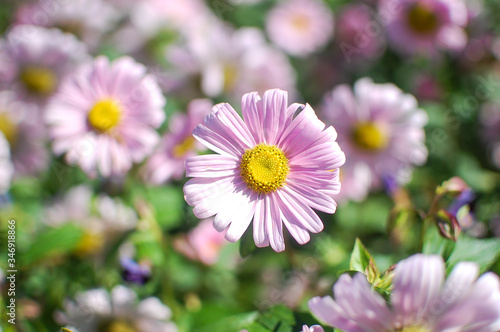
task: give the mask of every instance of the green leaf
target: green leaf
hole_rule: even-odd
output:
[[[75,225],[70,223],[69,223],[57,228],[51,229],[39,234],[27,251],[22,256],[22,264],[28,265],[45,258],[61,255],[69,253],[76,249],[84,234],[83,230]]]
[[[469,261],[477,263],[480,268],[480,273],[487,271],[500,255],[500,239],[478,239],[462,236],[457,242],[453,251],[447,262],[447,273],[451,272],[451,271],[455,265],[462,261]]]
[[[152,262],[156,267],[164,263],[165,257],[163,250],[160,243],[154,233],[149,231],[139,232],[133,233],[132,240],[135,245],[137,252],[138,258],[146,258]]]
[[[241,257],[244,258],[248,256],[256,250],[256,247],[253,238],[253,231],[252,227],[249,227],[245,233],[243,235],[240,240],[239,252]]]
[[[278,305],[271,308],[267,311],[262,314],[262,315],[257,321],[263,326],[270,329],[270,331],[286,331],[293,332],[292,328],[295,324],[295,319],[293,311],[289,308],[283,305]]]
[[[239,331],[246,326],[253,324],[255,320],[258,316],[258,312],[253,312],[249,313],[246,313],[234,315],[218,320],[216,323],[207,325],[197,331],[204,332],[211,332],[215,331],[222,332],[230,332]],[[257,328],[248,331],[261,331],[266,332],[270,330],[264,329],[261,326]],[[258,326],[260,324],[255,324]]]
[[[455,242],[451,240],[445,238],[440,235],[437,227],[432,223],[428,228],[425,235],[424,240],[423,248],[422,252],[427,255],[441,255],[445,260],[449,257],[455,246]]]
[[[184,205],[184,201],[182,191],[177,188],[165,186],[167,187],[153,187],[147,188],[147,201],[153,206],[158,224],[165,230],[171,229],[179,226],[182,221],[182,213]]]
[[[370,254],[366,249],[359,238],[356,238],[355,244],[351,255],[350,266],[350,270],[358,271],[364,273],[366,269],[369,265],[372,258]]]

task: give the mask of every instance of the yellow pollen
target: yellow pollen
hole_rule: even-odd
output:
[[[95,128],[98,131],[102,132],[106,132],[110,130],[116,126],[119,122],[121,118],[121,108],[119,104],[114,100],[110,99],[104,99],[97,102],[90,111],[88,115],[88,120],[91,126]]]
[[[15,142],[17,141],[18,129],[16,125],[9,119],[8,115],[4,113],[0,113],[0,131],[5,137],[11,147],[14,146]]]
[[[410,9],[407,16],[409,27],[415,32],[423,35],[428,34],[435,32],[438,26],[438,18],[435,13],[425,6],[417,3]]]
[[[28,90],[34,93],[42,95],[46,95],[51,94],[55,90],[57,83],[57,77],[53,71],[44,67],[30,66],[21,70],[20,77],[21,82],[25,85]]]
[[[275,146],[263,144],[258,144],[254,148],[246,150],[242,157],[240,167],[242,176],[248,187],[261,194],[266,194],[275,191],[284,185],[287,175],[289,171],[288,160],[281,149]]]
[[[363,122],[357,124],[352,131],[352,138],[356,145],[360,148],[364,150],[371,151],[375,151],[380,150],[386,147],[388,143],[388,137],[384,134],[379,126],[372,122]]]
[[[176,158],[180,158],[184,156],[185,154],[193,149],[195,145],[196,141],[193,136],[189,136],[183,141],[179,144],[174,147],[172,151],[172,155]]]
[[[297,30],[302,31],[306,31],[308,30],[310,25],[310,21],[308,17],[307,17],[303,15],[297,14],[293,16],[291,20],[292,24]]]

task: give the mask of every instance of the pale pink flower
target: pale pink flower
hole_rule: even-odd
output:
[[[59,311],[54,315],[59,324],[67,324],[75,328],[80,332],[94,332],[104,328],[108,331],[126,331],[149,332],[153,331],[170,332],[177,332],[178,330],[175,324],[169,321],[172,315],[171,310],[156,297],[149,297],[139,301],[136,293],[131,289],[121,285],[118,285],[109,292],[103,288],[93,289],[76,294],[75,300],[64,300],[64,311]]]
[[[193,178],[184,185],[185,199],[189,205],[194,206],[194,213],[200,220],[215,215],[214,226],[218,231],[226,230],[226,239],[234,243],[243,235],[252,220],[254,240],[258,247],[270,246],[276,251],[284,251],[283,223],[298,243],[303,244],[310,240],[309,232],[318,233],[323,229],[323,223],[312,208],[328,213],[335,213],[336,204],[333,198],[340,190],[338,169],[345,161],[345,157],[336,141],[336,133],[333,127],[327,126],[317,118],[314,111],[309,105],[293,104],[288,106],[287,92],[277,89],[265,91],[262,99],[256,92],[245,94],[242,99],[243,120],[228,103],[215,105],[212,113],[193,132],[194,137],[218,154],[195,156],[186,160],[186,176]]]
[[[323,1],[317,0],[293,0],[289,1],[284,1],[280,3],[268,13],[266,24],[266,29],[271,41],[286,52],[295,56],[306,56],[318,50],[325,45],[329,41],[333,34],[334,26],[333,14]]]
[[[212,227],[213,219],[205,219],[200,222],[198,226],[191,230],[185,237],[177,238],[174,243],[174,247],[180,252],[185,255],[190,259],[199,261],[207,265],[214,265],[218,260],[221,249],[228,243],[225,239],[224,232],[219,232]]]
[[[337,128],[339,136],[339,142],[348,157],[345,167],[340,170],[342,181],[350,182],[355,181],[356,185],[343,185],[342,196],[355,200],[362,200],[366,194],[366,187],[373,189],[381,189],[382,177],[389,174],[396,177],[399,183],[404,183],[409,180],[413,165],[422,165],[427,159],[427,150],[424,143],[425,135],[423,127],[427,122],[427,116],[424,110],[418,109],[417,102],[413,96],[404,93],[393,84],[375,84],[371,79],[363,78],[356,82],[353,91],[348,85],[340,85],[325,96],[322,111],[327,123],[332,124]]]
[[[460,51],[465,47],[467,40],[467,36],[464,28],[467,24],[468,16],[467,8],[464,0],[381,0],[379,6],[379,13],[381,18],[386,26],[388,37],[394,48],[403,54],[410,55],[416,54],[420,55],[433,56],[440,50]]]
[[[190,102],[187,108],[187,114],[178,112],[170,117],[169,130],[164,136],[159,146],[148,160],[143,171],[144,176],[147,182],[158,185],[174,179],[178,180],[182,178],[185,172],[184,165],[186,159],[197,154],[197,152],[204,150],[204,146],[195,140],[192,135],[194,128],[211,112],[212,102],[207,99],[197,99]]]
[[[6,193],[10,187],[12,177],[14,172],[14,168],[12,162],[11,163],[9,144],[2,132],[0,132],[0,194]]]
[[[324,330],[321,326],[317,325],[315,325],[308,327],[307,325],[303,325],[303,327],[302,332],[324,332]]]
[[[201,81],[201,89],[204,94],[211,97],[223,95],[235,100],[248,91],[256,91],[260,93],[272,88],[278,88],[289,91],[295,91],[295,73],[287,57],[280,51],[266,43],[262,32],[254,28],[244,28],[236,30],[219,22],[214,22],[192,32],[184,46],[170,48],[166,53],[168,61],[175,65],[176,70],[181,70],[183,75],[194,77]]]
[[[15,169],[15,175],[34,175],[47,168],[49,159],[46,141],[45,126],[39,121],[37,115],[39,111],[34,105],[23,102],[16,98],[15,94],[11,91],[0,91],[0,131],[5,137],[9,143],[13,162]]]
[[[462,262],[457,264],[445,282],[445,267],[442,257],[417,254],[400,262],[395,269],[390,308],[382,297],[374,291],[364,275],[359,273],[352,277],[347,274],[341,276],[333,288],[334,296],[316,297],[309,301],[309,307],[312,313],[322,321],[336,328],[349,332],[423,331],[428,332],[461,331],[494,332],[500,329],[500,284],[498,276],[490,272],[484,274],[478,278],[479,268],[474,262]]]
[[[57,91],[61,80],[77,66],[88,59],[87,48],[73,36],[56,29],[50,29],[28,25],[21,25],[13,28],[7,33],[6,40],[0,43],[0,85],[16,92],[20,98],[35,102],[41,105]],[[36,117],[33,113],[30,117]]]
[[[63,31],[75,35],[92,49],[97,47],[103,35],[113,27],[119,16],[117,11],[109,4],[102,0],[72,0],[68,1],[54,0],[41,0],[21,7],[16,14],[15,24],[27,24],[39,26],[57,28]]]
[[[53,143],[53,149],[56,154],[66,153],[66,159],[71,164],[77,164],[90,176],[96,176],[98,172],[104,177],[125,175],[134,163],[140,162],[150,155],[159,140],[159,136],[155,130],[165,119],[164,107],[165,99],[156,82],[146,71],[146,67],[125,56],[110,63],[107,58],[100,56],[91,63],[84,65],[72,74],[63,84],[59,92],[47,107],[46,120]]]

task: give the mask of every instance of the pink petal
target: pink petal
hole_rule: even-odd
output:
[[[269,245],[269,240],[268,233],[266,228],[267,220],[269,217],[269,210],[267,207],[267,201],[264,195],[264,198],[258,199],[256,203],[254,216],[253,223],[253,235],[254,241],[257,247],[265,247]]]
[[[281,188],[283,189],[277,191],[277,195],[278,194],[282,203],[284,203],[280,205],[283,213],[289,221],[296,220],[296,224],[300,224],[301,225],[313,233],[317,233],[323,230],[323,224],[321,220],[313,210],[303,201],[301,197],[294,193],[293,191],[286,187]]]
[[[319,191],[314,190],[300,183],[290,179],[291,180],[287,180],[287,187],[297,195],[295,196],[301,197],[306,203],[308,205],[317,210],[327,213],[333,214],[336,210],[337,203],[330,197]]]
[[[399,262],[396,267],[391,300],[396,316],[397,322],[404,326],[420,320],[430,305],[436,300],[443,282],[445,272],[443,260],[440,256],[426,256],[418,254]]]
[[[239,166],[239,161],[234,158],[221,155],[212,154],[210,155],[201,155],[188,158],[185,164],[187,177],[196,177],[209,178],[218,177],[218,178],[232,175],[236,176],[240,173]]]
[[[238,241],[247,229],[255,213],[255,206],[258,199],[258,194],[250,190],[246,190],[246,185],[242,188],[241,183],[235,192],[223,197],[225,204],[224,210],[219,211],[213,223],[217,223],[218,216],[224,224],[228,220],[230,221],[230,225],[226,232],[225,237],[228,241],[233,242]]]
[[[285,250],[285,246],[283,234],[283,226],[282,222],[278,203],[276,202],[275,195],[264,195],[267,202],[267,206],[268,214],[266,219],[267,229],[270,244],[273,250],[277,252],[281,252]]]

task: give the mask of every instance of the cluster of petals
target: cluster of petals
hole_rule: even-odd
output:
[[[143,170],[144,177],[147,182],[156,185],[168,182],[172,179],[180,180],[184,175],[184,163],[187,158],[193,156],[198,152],[204,149],[204,146],[195,140],[192,136],[192,132],[197,125],[202,122],[206,115],[210,113],[213,103],[208,99],[194,99],[187,105],[187,114],[179,112],[172,115],[169,119],[169,130],[163,137],[159,145],[149,158]]]
[[[245,94],[242,99],[242,112],[244,121],[228,103],[215,105],[211,114],[205,118],[204,123],[196,127],[193,133],[196,139],[218,154],[195,156],[186,160],[186,177],[193,177],[184,186],[185,199],[189,205],[194,206],[194,214],[201,220],[215,215],[214,226],[218,231],[226,230],[226,239],[232,242],[237,241],[247,229],[253,218],[253,238],[258,247],[270,246],[276,251],[283,251],[285,247],[283,232],[283,223],[294,238],[301,244],[308,242],[310,238],[309,232],[316,233],[323,229],[323,223],[313,209],[333,214],[337,208],[333,197],[341,190],[337,169],[345,163],[345,157],[336,141],[337,135],[334,128],[326,125],[318,119],[313,109],[308,105],[294,104],[288,105],[287,93],[278,89],[266,91],[261,99],[257,92]],[[280,150],[287,160],[289,171],[282,186],[272,191],[263,193],[253,189],[243,177],[241,167],[243,154],[261,144]]]
[[[48,150],[45,145],[46,131],[43,123],[40,123],[38,114],[39,110],[35,105],[21,101],[16,96],[12,91],[5,90],[0,92],[0,133],[3,133],[10,147],[12,162],[14,164],[16,176],[29,175],[34,175],[47,168],[49,159]]]
[[[14,25],[33,25],[50,28],[56,28],[74,35],[84,42],[89,48],[93,49],[97,47],[104,33],[110,30],[117,21],[119,17],[117,10],[105,0],[73,0],[69,1],[53,0],[43,0],[23,5],[17,12]]]
[[[374,291],[362,273],[352,277],[344,273],[333,287],[334,299],[329,296],[312,298],[309,302],[310,309],[315,316],[325,323],[347,332],[425,331],[431,332],[458,331],[494,332],[500,330],[500,282],[498,276],[490,272],[484,274],[478,278],[479,268],[475,263],[469,262],[458,263],[445,281],[445,265],[441,257],[418,254],[406,259],[397,264],[394,274],[390,308],[382,297]]]

